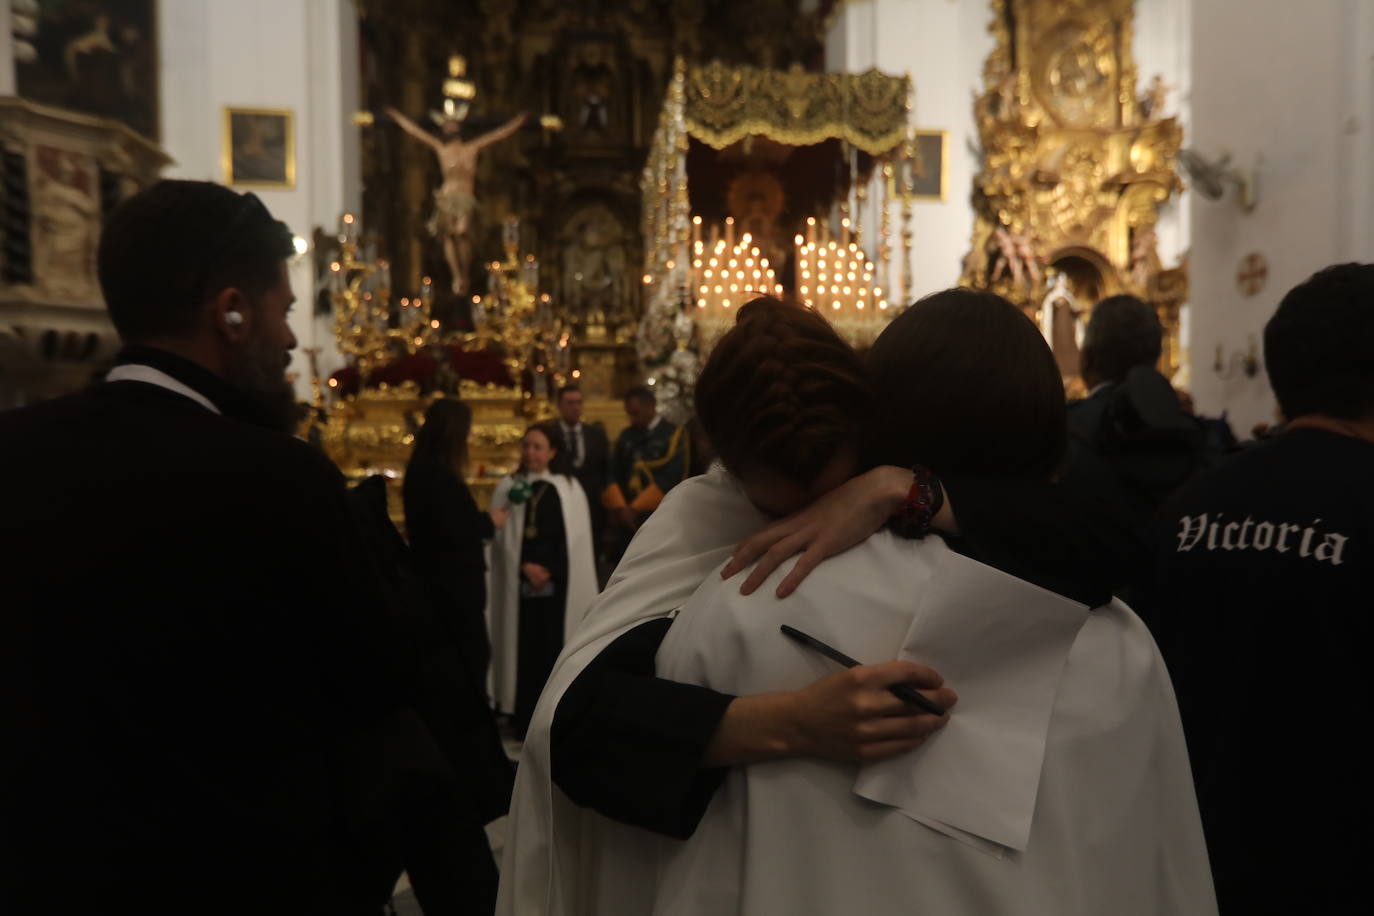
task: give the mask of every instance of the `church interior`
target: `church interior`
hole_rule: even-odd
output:
[[[481,462],[473,477],[495,479],[509,470],[520,425],[549,412],[548,395],[573,379],[613,436],[624,423],[619,397],[636,382],[654,386],[666,416],[686,419],[696,367],[751,292],[784,293],[821,310],[858,346],[869,344],[891,315],[927,293],[960,283],[1003,293],[1043,326],[1072,397],[1083,393],[1076,353],[1094,302],[1116,292],[1140,295],[1157,308],[1168,341],[1159,367],[1205,416],[1226,417],[1239,439],[1275,418],[1256,338],[1277,293],[1322,264],[1354,259],[1371,245],[1365,7],[1324,1],[1297,17],[1289,7],[1213,0],[757,2],[334,2],[148,3],[12,4],[0,49],[6,127],[5,262],[0,284],[0,405],[17,406],[81,387],[118,349],[95,284],[93,253],[101,217],[123,196],[161,176],[208,179],[255,191],[300,239],[291,278],[298,298],[293,376],[316,435],[350,475],[402,470],[415,419],[430,398],[460,395],[478,406]],[[445,118],[468,143],[523,115],[511,134],[481,148],[451,197],[437,149]],[[124,30],[108,48],[96,23],[103,14]],[[117,88],[85,93],[80,82],[109,76]],[[451,239],[441,222],[463,221]]]
[[[1264,330],[1286,292],[1329,264],[1374,261],[1374,1],[1357,0],[704,0],[3,0],[0,4],[0,415],[92,389],[116,364],[123,344],[103,300],[97,262],[103,224],[122,203],[166,178],[213,182],[255,197],[292,232],[289,377],[298,407],[295,435],[323,452],[352,486],[376,487],[399,534],[408,538],[407,473],[435,406],[459,401],[471,413],[461,477],[497,542],[483,562],[498,571],[506,505],[518,509],[517,547],[549,523],[517,477],[529,470],[532,429],[566,424],[548,448],[568,447],[580,470],[594,444],[577,431],[598,426],[603,460],[628,447],[636,478],[583,483],[595,545],[594,595],[627,546],[608,547],[620,518],[628,541],[673,483],[706,471],[714,451],[693,407],[703,367],[745,303],[766,295],[815,311],[861,356],[923,297],[957,286],[992,293],[1011,303],[1039,329],[1071,405],[1101,388],[1084,366],[1085,335],[1099,302],[1126,295],[1146,304],[1162,335],[1154,366],[1189,414],[1232,450],[1264,438],[1283,421],[1267,368]],[[547,569],[530,578],[516,550],[517,603],[554,592]],[[506,751],[517,756],[534,701],[518,700],[514,725],[501,719]],[[483,594],[494,658],[502,654],[490,573]],[[1340,565],[1347,536],[1334,533],[1315,555]],[[566,393],[577,392],[583,427],[561,412]],[[644,446],[662,417],[680,436]],[[403,880],[394,907],[418,907]],[[504,819],[488,830],[500,860]]]

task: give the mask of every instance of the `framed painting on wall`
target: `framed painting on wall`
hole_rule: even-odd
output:
[[[18,97],[42,104],[116,120],[154,141],[159,137],[159,113],[156,0],[35,0],[31,12],[15,8],[11,14],[14,49],[16,88]]]
[[[946,130],[925,130],[917,129],[916,134],[917,160],[900,160],[895,165],[896,173],[891,181],[889,192],[893,198],[901,198],[906,179],[910,181],[911,192],[907,197],[911,200],[945,200],[947,191],[947,149],[948,135]]]
[[[224,112],[224,132],[222,158],[225,183],[230,185],[269,188],[293,188],[296,180],[296,157],[293,113],[289,110],[226,108]]]

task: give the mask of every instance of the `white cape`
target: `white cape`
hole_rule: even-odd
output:
[[[864,768],[812,760],[788,760],[731,769],[693,837],[682,844],[659,843],[621,863],[626,875],[649,871],[658,877],[652,906],[642,898],[637,912],[679,916],[828,914],[976,916],[1031,914],[1050,916],[1211,916],[1216,907],[1183,735],[1169,677],[1152,639],[1134,612],[1119,602],[1094,611],[959,555],[934,538],[916,543],[882,534],[821,566],[792,598],[778,603],[767,586],[749,598],[710,579],[681,612],[658,654],[659,675],[739,695],[798,689],[837,669],[833,663],[781,635],[784,621],[867,663],[902,657],[935,666],[961,697],[948,725],[917,752]]]
[[[498,482],[491,500],[492,508],[511,508],[506,524],[498,530],[492,544],[489,567],[487,620],[492,646],[493,693],[498,710],[507,713],[514,711],[519,624],[520,551],[523,541],[525,513],[522,506],[512,506],[508,495],[515,478],[508,476]],[[597,594],[593,539],[587,498],[577,480],[558,474],[529,475],[530,481],[547,480],[557,491],[563,515],[569,572],[564,621],[565,642],[581,621]]]
[[[753,507],[735,481],[719,465],[674,487],[636,535],[610,581],[568,641],[538,703],[524,743],[506,832],[497,913],[506,916],[541,916],[545,914],[583,914],[601,916],[642,913],[653,892],[652,874],[631,870],[604,888],[597,878],[602,863],[613,870],[649,846],[672,841],[612,821],[573,804],[550,780],[549,733],[557,703],[581,671],[613,640],[636,625],[667,614],[684,605],[696,589],[727,560],[735,545],[768,521]]]

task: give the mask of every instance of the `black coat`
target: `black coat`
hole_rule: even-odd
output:
[[[575,475],[587,494],[589,502],[600,504],[601,494],[609,482],[610,443],[606,432],[601,423],[587,424],[583,423],[582,428],[584,435],[584,458],[582,466],[576,469]]]
[[[490,516],[479,509],[465,481],[450,467],[418,457],[407,466],[403,489],[406,524],[414,563],[427,588],[431,602],[473,666],[484,677],[490,658],[490,644],[484,615],[487,601],[484,543],[495,535]]]
[[[393,684],[374,648],[380,633],[377,584],[355,568],[365,553],[346,503],[342,476],[326,457],[299,440],[234,418],[248,414],[231,390],[206,370],[165,353],[131,352],[129,361],[152,364],[215,401],[224,417],[182,395],[145,382],[124,381],[0,416],[0,549],[7,581],[0,621],[0,912],[32,912],[35,898],[50,912],[247,912],[265,904],[310,913],[352,911],[339,901],[359,898],[354,867],[372,858],[360,823],[361,795],[378,762],[372,736],[394,709]]]
[[[388,517],[385,478],[374,475],[353,488],[349,495],[360,518],[366,543],[381,566],[378,577],[383,586],[390,632],[387,647],[395,654],[389,670],[409,672],[399,685],[406,692],[402,698],[424,724],[423,732],[401,743],[408,751],[400,756],[401,772],[392,776],[424,784],[444,786],[440,796],[448,795],[450,777],[461,810],[450,816],[485,824],[507,812],[513,784],[513,769],[502,748],[494,713],[485,692],[485,661],[479,669],[447,618],[430,600],[409,549]],[[430,796],[422,802],[436,808],[439,801]],[[404,803],[416,793],[398,792]]]

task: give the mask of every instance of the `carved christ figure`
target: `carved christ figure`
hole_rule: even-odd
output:
[[[466,292],[472,260],[472,215],[475,208],[474,180],[478,156],[481,150],[514,134],[527,118],[523,112],[501,126],[465,143],[460,137],[461,120],[450,118],[442,119],[439,137],[431,133],[389,106],[386,113],[408,134],[432,148],[438,160],[442,176],[442,185],[434,192],[435,212],[428,226],[430,232],[442,240],[445,255],[452,274],[452,291],[460,296]]]

